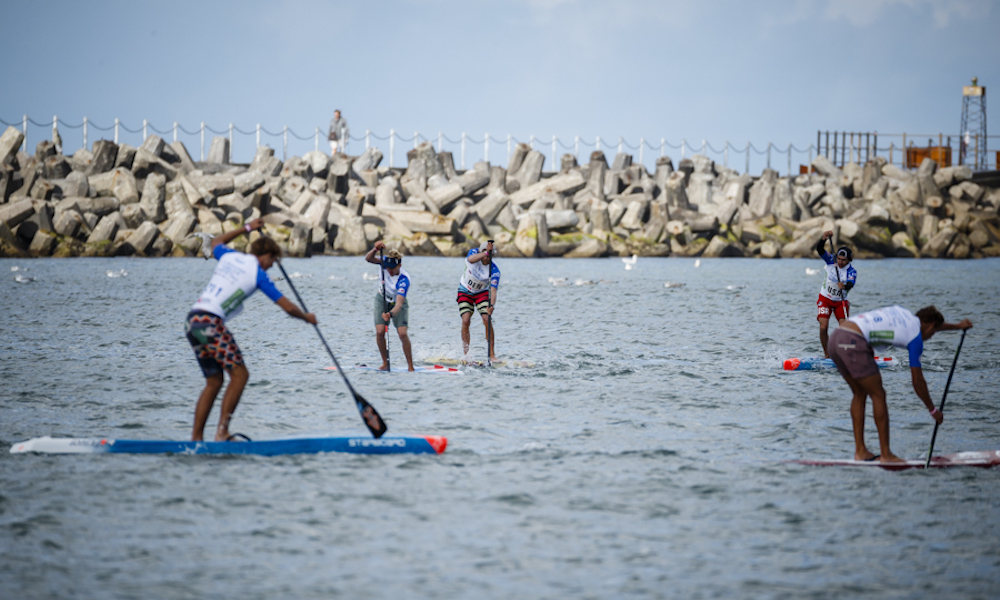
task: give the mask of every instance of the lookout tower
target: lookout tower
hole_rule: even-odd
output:
[[[984,86],[978,86],[978,77],[972,77],[972,86],[964,86],[961,121],[961,137],[959,157],[959,164],[968,164],[975,170],[985,170],[987,166],[987,133],[986,110],[986,90]]]

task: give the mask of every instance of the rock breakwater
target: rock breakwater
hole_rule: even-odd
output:
[[[265,233],[278,241],[289,255],[337,254],[362,255],[379,239],[409,255],[461,256],[480,240],[494,239],[502,257],[693,256],[810,257],[823,231],[834,230],[836,243],[851,246],[858,257],[903,257],[960,258],[1000,256],[1000,189],[974,182],[969,167],[941,167],[927,158],[916,171],[903,170],[880,157],[863,165],[850,163],[840,168],[821,156],[812,161],[813,173],[788,178],[768,169],[755,177],[726,168],[699,154],[675,164],[667,156],[657,160],[653,174],[627,154],[617,154],[610,165],[602,152],[594,152],[582,166],[572,154],[563,155],[558,171],[543,171],[546,156],[524,144],[515,147],[507,168],[481,162],[465,172],[456,171],[452,155],[425,142],[409,152],[407,168],[385,168],[380,150],[369,147],[359,157],[311,152],[281,162],[269,147],[259,147],[251,164],[230,164],[228,138],[215,137],[206,162],[194,162],[182,143],[150,136],[138,147],[102,140],[67,157],[53,141],[40,141],[33,155],[19,150],[24,136],[11,126],[0,138],[0,256],[194,256],[202,253],[205,240],[260,216],[267,223]]]

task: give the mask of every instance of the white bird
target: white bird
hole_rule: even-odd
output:
[[[26,277],[19,274],[15,276],[14,280],[19,283],[28,283],[36,281],[36,277],[30,276]]]
[[[593,285],[598,283],[592,280],[586,280],[578,278],[574,281],[574,285],[578,286],[589,285]]]
[[[294,272],[288,275],[289,280],[290,279],[305,278],[310,278],[313,276],[310,274],[303,274],[297,271]]]
[[[814,269],[806,267],[805,272],[806,274],[811,276],[820,273],[820,269]]]
[[[725,287],[727,288],[725,289],[732,291],[743,289],[747,287],[746,285],[730,285]]]
[[[371,274],[366,272],[367,273],[363,273],[363,280],[367,281],[371,281],[380,280],[380,276],[378,275]]]
[[[123,269],[118,270],[120,271],[107,270],[106,273],[107,277],[112,278],[124,277],[128,275],[127,271]]]
[[[568,278],[564,277],[560,278],[552,277],[548,277],[547,279],[552,285],[557,287],[569,285]]]
[[[344,277],[335,275],[331,275],[327,278],[330,280],[342,280],[346,278]]]
[[[669,289],[676,288],[680,288],[685,286],[685,284],[684,283],[672,282],[668,282],[670,281],[664,283],[664,287]]]
[[[204,232],[194,232],[193,236],[194,235],[198,237],[202,240],[201,252],[203,256],[206,260],[212,257],[212,249],[210,245],[211,240],[214,239],[214,235]]]
[[[625,270],[631,270],[635,268],[637,261],[638,257],[635,253],[631,257],[627,258],[623,258],[621,259],[625,266]]]
[[[694,262],[694,267],[696,268],[700,267],[700,259],[696,259],[695,264]]]
[[[26,268],[22,269],[21,267],[17,266],[12,266],[10,270],[13,272],[15,272],[21,270],[27,270]]]

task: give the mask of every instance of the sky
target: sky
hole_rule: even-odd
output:
[[[887,146],[890,134],[958,135],[963,89],[975,75],[986,88],[1000,91],[1000,2],[988,0],[787,0],[766,2],[645,0],[417,0],[337,2],[279,0],[230,2],[58,1],[17,2],[1,0],[0,53],[7,58],[0,93],[0,121],[19,124],[24,114],[43,126],[29,125],[28,147],[50,136],[52,115],[57,115],[68,152],[82,145],[82,118],[88,117],[88,142],[110,137],[115,118],[132,131],[140,130],[144,119],[170,142],[174,121],[191,133],[178,135],[197,161],[200,151],[199,123],[228,135],[229,123],[249,134],[234,133],[233,159],[247,161],[252,157],[257,123],[266,130],[261,141],[283,152],[282,127],[290,127],[289,155],[313,150],[316,127],[322,130],[320,149],[330,151],[324,137],[334,109],[341,109],[355,138],[369,130],[389,163],[389,130],[400,136],[392,150],[394,166],[402,165],[415,132],[453,152],[460,163],[462,133],[467,133],[466,166],[487,156],[494,164],[507,164],[507,135],[525,143],[533,136],[551,166],[552,136],[559,138],[558,154],[575,151],[580,136],[580,160],[585,162],[599,135],[611,160],[620,137],[637,160],[643,138],[643,162],[651,167],[661,148],[677,162],[682,139],[687,157],[707,142],[710,157],[743,170],[747,142],[754,144],[752,173],[762,169],[771,142],[773,166],[785,172],[791,143],[795,165],[808,162],[807,150],[819,131],[881,132]],[[121,141],[138,144],[142,134],[121,131]],[[347,150],[360,153],[366,142],[352,140]],[[996,100],[987,121],[997,124]],[[492,137],[488,155],[483,142],[486,132]],[[989,143],[1000,150],[1000,137]]]

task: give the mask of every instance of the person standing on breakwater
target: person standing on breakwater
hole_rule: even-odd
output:
[[[828,346],[828,324],[832,313],[841,325],[849,316],[849,302],[846,297],[856,282],[857,272],[850,264],[852,260],[852,251],[847,246],[842,246],[837,252],[836,257],[825,251],[826,241],[832,237],[833,231],[825,231],[816,246],[817,252],[826,264],[826,277],[821,288],[817,302],[817,319],[819,323],[821,344],[826,358],[830,357]]]
[[[339,109],[334,111],[334,117],[330,123],[328,137],[331,148],[331,156],[335,156],[338,152],[345,153],[348,140],[349,140],[349,131],[347,121],[341,117],[341,113]]]
[[[214,238],[211,242],[213,256],[218,260],[218,264],[208,284],[187,316],[185,332],[207,381],[196,405],[191,441],[202,441],[205,424],[224,381],[223,370],[229,373],[230,382],[224,395],[215,441],[226,441],[230,439],[229,424],[249,377],[241,352],[225,323],[242,311],[242,302],[258,289],[290,315],[314,325],[318,322],[313,313],[305,313],[278,291],[265,272],[282,256],[282,250],[273,239],[262,237],[251,243],[250,254],[235,251],[224,245],[241,235],[263,227],[263,220],[255,219],[243,228],[228,232]]]
[[[495,252],[492,240],[481,243],[478,249],[473,248],[468,251],[463,275],[460,280],[457,297],[457,301],[462,322],[461,331],[464,355],[468,356],[470,344],[470,333],[469,329],[473,312],[478,311],[482,318],[486,332],[490,361],[497,360],[494,349],[494,334],[491,321],[491,316],[495,307],[500,279],[500,271],[492,259]]]
[[[882,462],[898,462],[903,461],[890,451],[889,419],[885,394],[879,369],[874,360],[872,345],[890,345],[908,348],[912,383],[915,392],[929,410],[933,419],[939,424],[943,421],[943,413],[933,405],[923,374],[920,360],[923,349],[923,343],[939,331],[971,328],[972,324],[967,318],[956,324],[946,323],[941,313],[933,306],[924,307],[915,314],[899,306],[891,306],[870,311],[848,319],[830,337],[830,355],[853,392],[853,397],[850,410],[855,442],[855,460],[868,461],[878,459]],[[881,455],[875,455],[867,450],[864,439],[865,404],[868,396],[872,397],[873,415],[878,432]]]
[[[386,247],[382,241],[377,241],[365,258],[368,263],[380,264],[385,273],[380,279],[378,293],[375,298],[373,310],[377,344],[382,360],[381,370],[389,370],[387,338],[386,334],[390,320],[396,327],[408,366],[408,371],[414,371],[411,346],[407,331],[408,325],[408,311],[409,305],[407,297],[411,282],[409,275],[401,266],[402,256],[398,250],[388,250],[381,260],[374,255]]]

